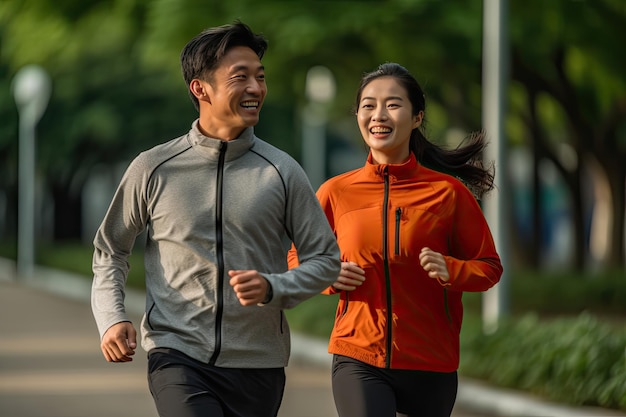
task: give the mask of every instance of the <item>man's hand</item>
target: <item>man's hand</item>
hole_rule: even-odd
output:
[[[419,255],[420,264],[430,277],[435,279],[439,279],[444,282],[449,282],[449,272],[444,258],[442,254],[434,251],[427,247],[423,247]]]
[[[231,270],[227,272],[231,278],[229,283],[233,288],[240,302],[243,306],[256,305],[264,301],[268,290],[269,282],[260,274],[255,270]]]
[[[101,349],[105,358],[109,362],[131,362],[137,346],[136,337],[136,331],[131,322],[120,322],[110,327],[105,333],[101,342]]]
[[[361,268],[354,262],[341,262],[341,268],[340,273],[336,281],[332,284],[334,288],[338,290],[351,291],[355,290],[359,286],[365,281],[365,271]]]

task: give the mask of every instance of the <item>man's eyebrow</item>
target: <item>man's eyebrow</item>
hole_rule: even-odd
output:
[[[245,71],[249,69],[249,67],[245,65],[236,65],[238,66],[234,66],[231,70],[231,73],[234,73],[240,71]],[[265,70],[265,66],[261,65],[257,68],[257,71],[261,71]]]

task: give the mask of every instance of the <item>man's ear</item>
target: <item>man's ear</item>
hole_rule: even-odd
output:
[[[190,84],[189,88],[192,94],[200,101],[205,100],[209,100],[209,96],[207,90],[207,83],[203,82],[198,79],[193,79]]]

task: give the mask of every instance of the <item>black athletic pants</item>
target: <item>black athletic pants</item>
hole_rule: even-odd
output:
[[[449,417],[454,406],[458,385],[458,377],[456,372],[446,373],[406,370],[398,370],[378,368],[351,358],[335,355],[333,359],[332,376],[332,383],[334,399],[339,417],[394,417],[398,416],[419,417]]]
[[[160,417],[276,417],[282,400],[285,383],[285,368],[251,369],[220,368],[197,361],[176,350],[170,349],[152,349],[148,356],[148,384]]]

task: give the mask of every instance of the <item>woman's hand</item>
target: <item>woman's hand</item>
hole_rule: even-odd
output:
[[[427,247],[423,247],[419,256],[420,263],[423,268],[431,278],[438,279],[444,282],[448,282],[450,278],[445,260],[442,254],[434,251]]]
[[[365,280],[364,270],[359,267],[356,263],[350,262],[341,262],[341,270],[337,280],[333,283],[333,287],[338,290],[351,291],[355,290],[358,286],[362,285]]]

